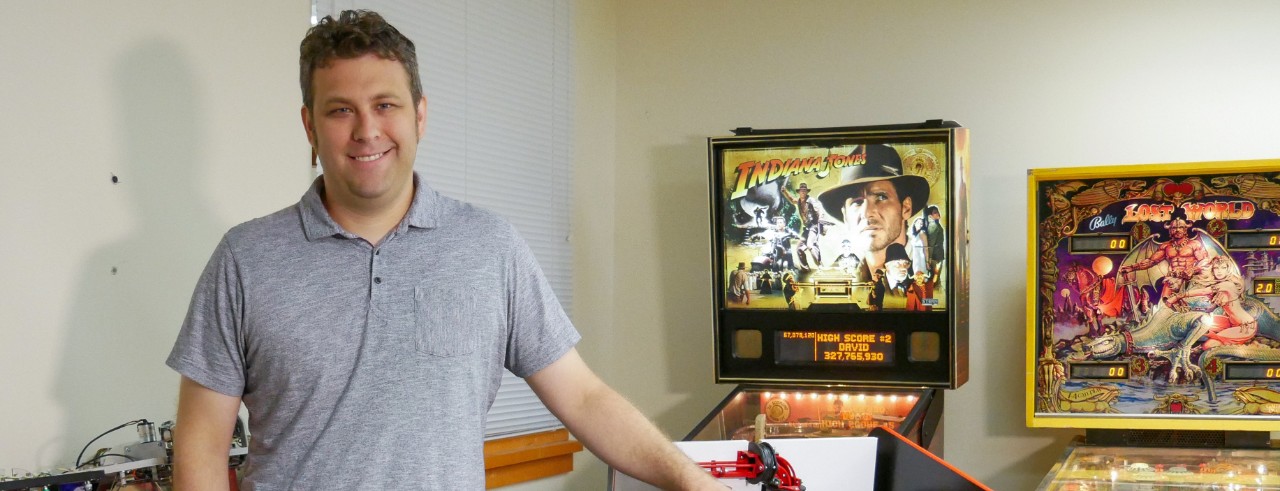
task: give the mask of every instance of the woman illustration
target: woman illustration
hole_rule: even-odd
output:
[[[911,262],[913,272],[923,272],[930,273],[928,251],[929,242],[928,244],[926,221],[924,216],[920,216],[914,220],[908,234],[908,243]]]
[[[1205,349],[1221,345],[1242,345],[1252,341],[1257,331],[1257,320],[1242,307],[1240,300],[1244,290],[1243,280],[1240,275],[1232,270],[1231,259],[1227,256],[1216,256],[1209,261],[1210,278],[1193,283],[1193,288],[1174,296],[1175,303],[1189,297],[1206,297],[1215,306],[1221,309],[1223,315],[1215,315],[1211,318],[1212,326],[1205,336],[1209,338],[1203,345]]]

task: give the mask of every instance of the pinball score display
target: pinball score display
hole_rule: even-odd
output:
[[[776,362],[780,364],[824,364],[831,363],[872,364],[893,364],[895,351],[894,334],[890,332],[848,332],[780,331],[778,335]]]

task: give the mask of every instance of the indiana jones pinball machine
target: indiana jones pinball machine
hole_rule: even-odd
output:
[[[1081,428],[1087,430],[1045,479],[1041,489],[1096,489],[1102,483],[1180,483],[1178,489],[1212,489],[1199,484],[1241,484],[1229,489],[1280,489],[1280,455],[1271,449],[1270,431],[1280,428],[1280,217],[1280,160],[1262,160],[1030,170],[1028,191],[1027,420],[1030,427]]]
[[[967,201],[968,131],[952,121],[935,120],[917,124],[795,130],[737,129],[734,136],[709,138],[716,383],[740,383],[685,439],[690,440],[749,439],[758,414],[765,414],[765,438],[863,436],[874,427],[889,427],[938,452],[941,438],[932,443],[941,415],[943,389],[960,387],[968,378],[968,238]]]

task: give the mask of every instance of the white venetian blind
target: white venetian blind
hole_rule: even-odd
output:
[[[566,311],[570,308],[572,264],[569,243],[570,194],[569,9],[568,0],[441,0],[419,1],[387,0],[314,0],[315,19],[350,9],[375,10],[416,44],[424,92],[428,100],[427,131],[418,149],[417,169],[437,192],[495,211],[512,222],[528,242]],[[495,438],[562,426],[545,408],[524,381],[508,372],[487,420],[486,437]]]

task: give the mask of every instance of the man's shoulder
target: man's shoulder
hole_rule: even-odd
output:
[[[484,236],[485,240],[517,238],[518,234],[513,224],[502,216],[486,208],[441,194],[439,194],[435,204],[439,207],[438,218],[439,227],[453,233]]]
[[[298,203],[269,214],[240,223],[228,230],[224,236],[224,241],[234,248],[241,248],[256,244],[273,243],[277,239],[287,239],[291,237],[303,237],[302,227]]]

